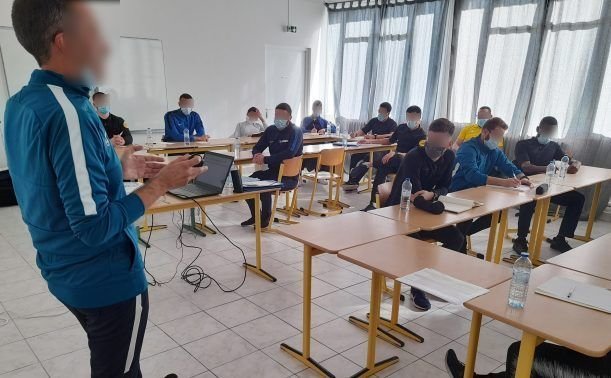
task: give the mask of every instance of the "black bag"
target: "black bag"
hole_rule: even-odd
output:
[[[17,202],[11,178],[8,171],[0,171],[0,207],[14,206],[17,205]]]

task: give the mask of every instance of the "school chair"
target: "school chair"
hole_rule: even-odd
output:
[[[279,219],[278,222],[282,224],[295,224],[299,222],[290,220],[297,205],[298,192],[299,184],[292,189],[282,189],[274,194],[274,202],[273,202],[271,219],[275,220],[276,211],[284,213],[286,215],[286,219]],[[283,177],[293,177],[298,176],[298,183],[300,182],[300,178],[302,163],[302,156],[301,155],[283,161],[280,167],[277,181],[282,182]],[[277,208],[278,196],[285,194],[285,204],[283,208]],[[273,221],[269,223],[267,230],[271,230]]]
[[[307,210],[300,209],[308,214],[324,216],[340,214],[347,205],[343,204],[339,200],[341,190],[341,186],[343,182],[343,171],[345,152],[343,148],[334,148],[322,150],[317,158],[316,168],[314,172],[302,174],[304,179],[313,182],[313,187],[312,192]],[[313,205],[319,179],[323,178],[328,179],[328,199],[319,201],[328,210],[324,212],[320,212],[312,210]],[[328,167],[329,172],[321,172],[322,165]],[[335,187],[335,195],[333,192]]]

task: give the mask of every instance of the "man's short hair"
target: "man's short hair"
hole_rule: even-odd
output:
[[[386,109],[388,113],[390,113],[392,109],[392,108],[391,104],[387,102],[382,102],[384,103],[381,103],[379,107],[382,108]]]
[[[247,114],[252,112],[256,112],[255,113],[259,110],[257,108],[253,106],[254,107],[250,107],[247,112]]]
[[[486,110],[491,113],[491,108],[488,106],[482,106],[478,109],[481,110]]]
[[[193,98],[190,94],[186,93],[184,93],[180,95],[179,100],[184,100],[182,99],[189,100],[193,99]]]
[[[49,60],[51,52],[51,46],[57,34],[63,31],[66,16],[71,0],[15,0],[13,4],[11,17],[14,30],[17,38],[20,43],[35,59],[40,67]]]
[[[280,110],[284,110],[288,112],[290,116],[291,114],[292,116],[292,110],[289,104],[285,103],[281,103],[277,105],[275,109]]]
[[[103,97],[107,95],[106,93],[101,92],[97,91],[99,92],[95,92],[92,96],[92,100],[94,101],[99,97]]]
[[[322,107],[323,104],[322,103],[320,100],[315,100],[312,105],[314,107]]]
[[[416,113],[420,115],[422,114],[422,111],[420,107],[414,105],[407,107],[406,113]]]
[[[508,125],[499,117],[493,117],[486,121],[486,122],[483,126],[484,129],[486,129],[491,132],[500,127],[504,130],[508,130]]]
[[[455,130],[455,126],[452,122],[445,118],[438,118],[431,123],[428,128],[428,131],[444,133],[448,133],[451,137],[453,135]]]
[[[540,122],[539,127],[552,126],[557,126],[558,124],[558,122],[556,118],[551,116],[545,116],[547,117],[543,117]]]

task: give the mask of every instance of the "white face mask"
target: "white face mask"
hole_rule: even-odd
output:
[[[192,108],[182,108],[179,110],[181,110],[183,114],[187,116],[190,115],[193,110]]]

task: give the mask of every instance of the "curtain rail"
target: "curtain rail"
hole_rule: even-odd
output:
[[[383,8],[406,5],[407,4],[424,3],[431,2],[444,1],[442,0],[348,0],[346,1],[336,2],[330,3],[328,2],[324,5],[331,11],[336,11],[352,9]]]

